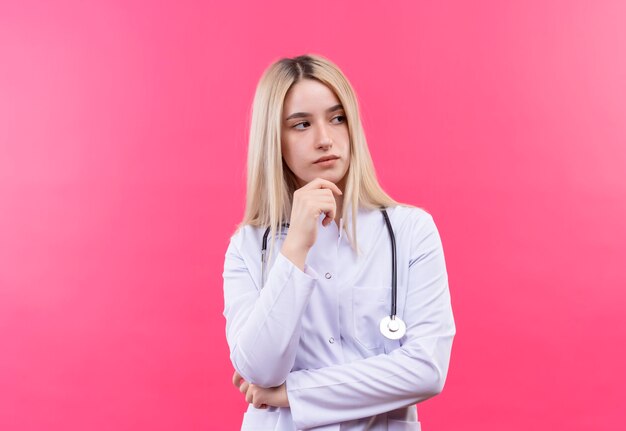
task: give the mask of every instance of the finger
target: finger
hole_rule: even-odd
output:
[[[269,390],[265,389],[256,387],[254,389],[250,391],[252,394],[252,404],[254,408],[260,409],[264,404],[265,398],[264,394]]]
[[[323,179],[319,178],[320,183],[318,187],[318,188],[322,188],[329,189],[334,193],[338,195],[342,195],[343,193],[338,187],[337,185],[330,181]]]
[[[336,211],[337,203],[335,198],[329,189],[318,189],[309,191],[306,193],[310,194],[303,202],[304,206],[317,211],[318,216],[323,213],[324,213],[334,218]]]
[[[240,392],[245,394],[246,393],[248,392],[249,386],[250,386],[248,382],[244,381],[239,388]]]
[[[343,195],[342,191],[332,182],[321,178],[316,178],[309,183],[302,187],[302,189],[317,189],[322,188],[329,189],[338,195]]]
[[[242,376],[236,371],[235,371],[232,378],[232,382],[235,387],[239,388],[241,384]]]
[[[329,211],[325,213],[325,217],[322,221],[322,225],[325,227],[326,227],[332,223],[334,221],[335,217],[335,211],[333,210],[334,211]]]
[[[329,208],[336,206],[336,199],[330,192],[331,191],[325,190],[329,192],[327,194],[314,195],[309,199],[307,199],[307,204],[311,205],[315,207],[322,208],[326,210]]]
[[[326,226],[330,224],[335,219],[337,211],[336,207],[336,203],[333,198],[333,201],[328,203],[322,204],[321,207],[321,212],[325,213],[325,217],[322,221],[323,226]]]
[[[308,190],[307,189],[306,194],[310,196],[321,197],[326,197],[330,198],[335,199],[335,197],[332,190],[328,188],[316,188],[314,189]]]

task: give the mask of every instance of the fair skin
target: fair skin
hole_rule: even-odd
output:
[[[319,81],[310,79],[302,79],[293,85],[286,95],[282,112],[281,150],[284,161],[296,178],[300,188],[294,192],[289,230],[281,249],[281,253],[302,271],[309,251],[316,242],[319,216],[325,214],[322,224],[325,228],[333,222],[337,223],[341,217],[343,194],[350,158],[350,139],[345,113],[339,100],[331,89]],[[246,401],[258,408],[264,408],[268,406],[283,407],[289,406],[285,384],[274,388],[262,388],[244,381],[236,371],[233,376],[233,384],[245,395]]]
[[[332,90],[321,82],[310,79],[303,79],[294,84],[286,95],[283,108],[283,125],[281,134],[282,154],[286,164],[297,179],[300,188],[294,192],[289,231],[281,250],[282,254],[302,270],[309,250],[316,241],[319,216],[323,213],[327,216],[321,221],[325,227],[333,222],[337,223],[341,217],[342,198],[350,157],[350,138],[344,110],[339,100]],[[335,158],[324,162],[323,158]]]

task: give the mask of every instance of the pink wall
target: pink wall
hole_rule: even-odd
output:
[[[268,64],[279,57],[314,52],[328,56],[344,69],[360,96],[369,143],[384,187],[397,199],[424,207],[434,215],[444,242],[458,329],[447,386],[442,394],[420,406],[424,430],[606,430],[620,428],[626,419],[622,405],[626,376],[623,356],[626,243],[626,6],[623,1],[391,1],[380,1],[286,2],[226,2],[169,0],[161,2],[3,1],[0,9],[0,430],[200,430],[237,428],[246,403],[230,384],[231,371],[223,329],[221,272],[227,239],[243,213],[245,139],[249,108],[257,78]]]

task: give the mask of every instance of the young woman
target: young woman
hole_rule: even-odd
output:
[[[244,219],[232,237],[225,256],[224,282],[226,333],[235,372],[232,380],[250,404],[243,420],[242,430],[420,430],[415,404],[440,393],[445,383],[455,329],[441,238],[430,214],[422,209],[398,203],[388,196],[378,184],[360,121],[356,97],[351,86],[337,66],[322,57],[309,55],[277,61],[266,70],[258,85],[254,101],[248,153],[247,200]]]

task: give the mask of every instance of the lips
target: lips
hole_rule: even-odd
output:
[[[320,158],[313,163],[317,163],[326,161],[340,158],[337,156],[332,155],[334,156],[327,156]]]

